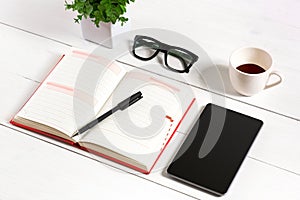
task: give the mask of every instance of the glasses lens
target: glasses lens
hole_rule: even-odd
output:
[[[135,54],[140,57],[146,59],[152,57],[156,52],[159,48],[159,45],[154,41],[150,39],[142,38],[135,41],[134,51],[135,49]]]
[[[192,62],[192,56],[181,50],[177,49],[170,49],[168,52],[167,59],[167,63],[169,67],[178,71],[184,71]]]

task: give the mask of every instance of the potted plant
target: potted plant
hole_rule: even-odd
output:
[[[106,46],[113,47],[114,42],[112,38],[116,35],[126,31],[130,30],[130,26],[127,22],[129,17],[126,17],[127,6],[130,2],[134,2],[134,0],[75,0],[69,3],[65,0],[65,9],[68,10],[77,11],[77,15],[75,19],[74,19],[76,23],[81,23],[81,27],[84,39],[100,44],[103,44],[104,40]]]

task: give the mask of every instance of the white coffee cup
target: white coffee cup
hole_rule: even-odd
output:
[[[274,71],[272,65],[272,59],[269,53],[261,49],[252,47],[246,47],[234,51],[230,57],[229,64],[229,74],[232,85],[235,90],[241,94],[247,96],[251,96],[258,93],[263,90],[274,86],[282,82],[282,77],[278,71]],[[277,76],[278,80],[274,81],[273,83],[269,83],[270,77],[273,76]],[[261,71],[257,70],[261,68]],[[249,64],[246,66],[244,65]]]

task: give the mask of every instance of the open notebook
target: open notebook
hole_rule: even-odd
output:
[[[193,103],[196,99],[185,99],[183,103],[178,97],[185,91],[170,80],[139,70],[126,71],[120,63],[114,62],[107,65],[100,56],[91,55],[79,50],[73,50],[70,54],[64,55],[30,98],[10,122],[15,125],[53,138],[114,161],[141,172],[149,173],[155,164]],[[94,119],[137,91],[141,91],[143,95],[142,99],[124,111],[119,111],[107,118],[96,126],[79,136],[73,137],[77,130],[90,121]]]

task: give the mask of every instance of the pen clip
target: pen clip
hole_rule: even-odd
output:
[[[137,97],[139,98],[134,99],[129,102],[129,106],[130,106],[138,101],[144,97],[142,96]]]
[[[139,100],[143,97],[141,92],[138,92],[128,98],[124,100],[118,104],[118,108],[121,110],[123,110],[127,108],[131,105],[138,101]]]

